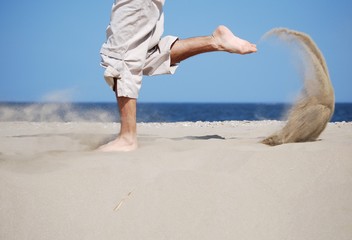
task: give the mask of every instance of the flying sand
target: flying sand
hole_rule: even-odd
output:
[[[316,140],[326,127],[332,116],[334,111],[334,91],[331,83],[327,66],[323,55],[310,36],[304,33],[284,28],[277,28],[271,30],[264,35],[264,38],[274,35],[289,43],[297,43],[302,54],[304,63],[304,86],[301,92],[300,98],[288,112],[288,119],[286,125],[279,131],[263,140],[262,143],[273,146],[286,143],[312,141]]]

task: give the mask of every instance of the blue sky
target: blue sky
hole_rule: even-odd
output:
[[[352,60],[352,0],[333,1],[329,0],[270,0],[264,1],[260,0],[224,0],[212,1],[166,0],[165,10],[165,33],[185,38],[193,36],[209,35],[220,24],[226,25],[241,37],[258,44],[259,53],[243,56],[224,53],[209,53],[192,58],[181,63],[175,75],[167,75],[144,78],[139,101],[144,102],[285,102],[292,101],[299,90],[301,85],[297,71],[297,61],[292,59],[292,55],[286,46],[276,41],[259,41],[264,33],[274,27],[286,27],[308,33],[316,42],[326,58],[338,102],[352,102]],[[60,100],[80,102],[111,102],[116,100],[102,78],[103,70],[99,65],[100,59],[99,52],[101,44],[105,41],[105,30],[110,18],[110,11],[113,1],[92,0],[88,1],[79,0],[71,1],[38,0],[34,1],[16,0],[18,1],[0,1],[0,29],[1,33],[0,44],[0,101],[33,101]]]

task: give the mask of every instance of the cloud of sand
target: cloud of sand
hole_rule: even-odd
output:
[[[116,121],[116,117],[114,113],[107,110],[93,109],[85,110],[81,110],[72,103],[35,103],[31,104],[17,104],[13,106],[0,106],[0,121],[19,121],[42,122],[112,122]]]
[[[30,104],[15,103],[10,105],[6,104],[0,104],[0,121],[19,121],[42,122],[112,122],[116,121],[116,112],[112,110],[113,111],[98,109],[99,108],[94,109],[91,107],[84,109],[79,107],[84,107],[84,103],[79,105],[70,102],[75,92],[74,88],[54,91],[44,95],[41,102]]]

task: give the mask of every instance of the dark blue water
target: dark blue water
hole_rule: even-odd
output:
[[[285,104],[268,104],[246,103],[139,103],[137,109],[137,122],[168,122],[191,121],[219,121],[242,120],[282,120],[285,113],[289,106]],[[116,103],[72,103],[68,104],[62,103],[0,103],[0,121],[33,121],[37,122],[44,121],[62,121],[66,122],[77,121],[100,121],[105,122],[118,121],[119,117],[117,109]],[[352,121],[352,103],[336,103],[332,122],[348,121]]]

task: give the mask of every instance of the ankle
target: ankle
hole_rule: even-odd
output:
[[[218,40],[214,34],[213,32],[213,34],[209,36],[210,40],[209,39],[210,45],[213,51],[222,51],[224,50],[220,47],[222,46],[220,45]]]
[[[136,133],[120,133],[118,137],[118,139],[125,142],[129,144],[133,144],[137,142],[137,138]]]
[[[224,46],[225,36],[229,34],[230,30],[226,27],[222,25],[221,25],[217,27],[212,34],[214,48],[218,51],[227,51],[226,47]]]

